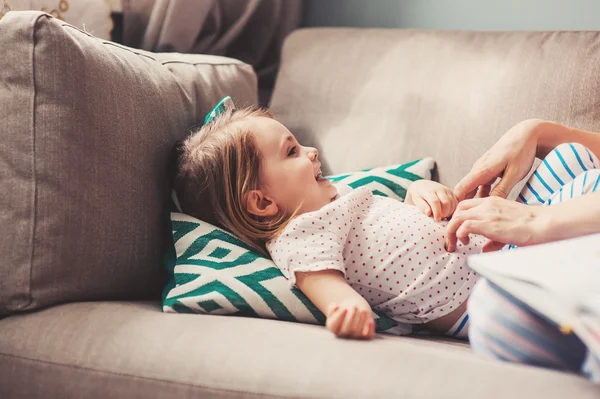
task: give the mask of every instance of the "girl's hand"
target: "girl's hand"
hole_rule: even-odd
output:
[[[496,196],[506,198],[515,184],[525,177],[531,168],[536,155],[540,128],[542,121],[538,120],[526,120],[519,123],[506,132],[487,152],[476,161],[471,170],[454,188],[454,193],[460,201],[473,198],[477,192],[479,197]],[[491,187],[499,176],[501,179],[495,187],[490,191]]]
[[[373,339],[375,332],[375,325],[373,313],[367,302],[361,296],[347,298],[338,304],[331,304],[327,313],[326,327],[338,337],[343,338],[366,339]]]
[[[450,252],[455,251],[457,240],[467,245],[469,241],[469,234],[480,234],[489,239],[483,248],[484,252],[498,250],[508,243],[523,246],[544,242],[549,218],[548,212],[551,212],[554,207],[538,206],[530,206],[496,197],[465,200],[460,203],[447,226],[446,241],[446,249]]]
[[[409,187],[407,191],[406,197],[404,202],[410,205],[414,205],[428,216],[433,216],[434,220],[439,221],[444,218],[451,216],[456,208],[458,201],[451,189],[439,183],[428,180],[419,180],[412,183]]]

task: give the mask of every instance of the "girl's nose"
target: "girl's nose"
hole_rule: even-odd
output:
[[[318,151],[316,148],[310,147],[308,149],[308,154],[309,158],[311,161],[315,161],[318,157]]]

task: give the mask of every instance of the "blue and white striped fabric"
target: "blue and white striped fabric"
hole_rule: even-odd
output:
[[[600,160],[588,149],[579,143],[569,143],[558,146],[543,160],[520,193],[517,201],[530,205],[550,205],[558,200],[560,202],[587,193],[595,191],[599,185],[598,172],[600,168]]]
[[[448,336],[453,338],[467,340],[468,338],[469,324],[469,315],[466,311],[458,320],[451,329],[447,331],[444,335]]]
[[[534,172],[518,196],[517,201],[529,205],[553,205],[575,197],[596,191],[600,186],[600,160],[586,147],[577,143],[567,143],[560,145],[550,152]],[[509,244],[505,249],[510,250],[517,247]]]
[[[472,347],[478,353],[490,358],[538,366],[583,374],[593,381],[600,383],[600,360],[597,355],[590,353],[582,342],[573,334],[563,334],[555,323],[538,314],[525,304],[486,280],[480,280],[469,298],[468,312],[470,319],[468,336]],[[551,206],[581,195],[600,191],[600,161],[591,151],[581,144],[561,144],[545,158],[526,184],[519,196],[519,201],[531,205]],[[505,249],[515,249],[512,245]]]
[[[500,360],[578,373],[586,356],[586,347],[574,334],[563,334],[555,324],[533,310],[528,306],[489,281],[483,279],[478,282],[470,296],[468,310],[470,317],[469,341],[474,351],[483,356]]]

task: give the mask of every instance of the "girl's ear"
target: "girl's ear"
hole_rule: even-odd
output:
[[[251,214],[255,216],[262,217],[266,217],[275,216],[278,212],[278,207],[274,200],[270,197],[266,195],[260,190],[253,190],[248,193],[246,200],[246,205],[247,211]]]

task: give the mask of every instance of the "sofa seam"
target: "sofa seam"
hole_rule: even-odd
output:
[[[125,373],[118,373],[104,370],[100,370],[93,368],[61,363],[45,360],[35,359],[27,357],[4,353],[0,353],[0,357],[18,359],[26,362],[50,365],[62,368],[72,369],[106,375],[127,378],[133,378],[157,382],[194,388],[225,392],[230,392],[238,394],[250,394],[260,398],[264,397],[279,398],[287,398],[291,399],[307,397],[309,396],[286,396],[256,392],[244,390],[239,390],[217,387],[212,387],[205,385],[196,385],[185,382],[179,382],[152,377],[142,376]]]
[[[241,62],[237,63],[236,62],[230,63],[213,63],[201,62],[193,63],[184,61],[176,60],[172,60],[168,61],[160,62],[164,65],[174,63],[184,64],[196,66],[199,65],[222,66],[233,66],[231,65],[240,66],[250,66],[252,65]]]
[[[145,57],[162,64],[163,65],[170,63],[178,63],[197,66],[196,65],[224,66],[227,65],[246,65],[250,66],[251,65],[235,58],[231,58],[232,62],[224,63],[219,63],[201,62],[195,63],[177,60],[165,61],[161,61],[147,54],[135,51],[131,48],[120,44],[109,41],[104,40],[92,35],[87,32],[80,29],[72,25],[66,23],[62,23],[61,26],[66,28],[70,28],[75,30],[90,37],[98,40],[104,45],[113,46],[139,56]],[[207,55],[205,54],[191,54],[194,55]]]
[[[31,56],[31,76],[30,81],[33,88],[33,97],[31,103],[31,148],[32,158],[31,162],[32,184],[32,195],[31,202],[32,210],[29,244],[30,242],[29,260],[28,265],[29,269],[28,302],[22,306],[17,308],[17,310],[23,310],[31,307],[33,300],[32,292],[33,278],[33,265],[35,253],[35,236],[37,224],[37,204],[38,206],[37,196],[36,151],[35,153],[36,143],[36,104],[37,94],[35,74],[36,70],[35,60],[36,36],[37,25],[39,20],[47,14],[42,14],[37,16],[33,22]]]

